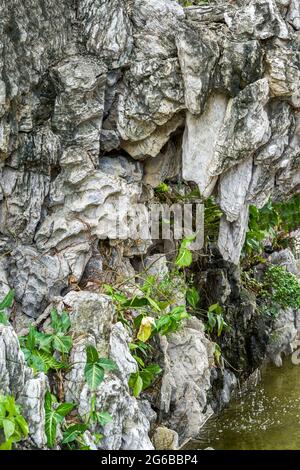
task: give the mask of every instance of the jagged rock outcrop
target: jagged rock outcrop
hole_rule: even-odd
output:
[[[214,344],[207,339],[204,334],[204,327],[201,321],[193,316],[181,330],[167,337],[160,337],[160,347],[163,353],[163,362],[164,374],[162,380],[160,392],[160,410],[162,419],[165,424],[172,429],[176,430],[179,436],[179,443],[182,444],[185,440],[198,436],[203,423],[211,416],[213,412],[207,401],[207,394],[210,388],[210,377],[211,371],[214,361]]]
[[[108,2],[79,1],[76,10],[68,2],[58,5],[49,0],[44,0],[33,16],[29,5],[16,8],[18,14],[11,16],[6,5],[3,9],[1,32],[2,43],[1,120],[1,154],[3,162],[1,172],[3,252],[12,251],[12,261],[6,265],[9,281],[17,287],[17,299],[24,313],[35,317],[72,276],[79,281],[92,254],[91,245],[97,239],[110,236],[110,216],[103,210],[104,201],[111,203],[112,210],[120,211],[122,235],[126,238],[127,221],[121,221],[124,207],[139,201],[142,195],[141,180],[131,177],[130,156],[141,161],[141,176],[145,172],[145,182],[153,186],[161,180],[180,176],[180,165],[165,164],[177,152],[172,145],[174,131],[185,128],[182,147],[182,174],[186,181],[196,181],[204,198],[214,191],[219,194],[225,215],[220,231],[219,245],[224,258],[237,263],[247,224],[247,203],[262,205],[271,194],[290,194],[298,188],[299,131],[297,126],[299,101],[299,29],[296,2],[290,1],[284,7],[272,0],[240,1],[235,5],[224,2],[184,9],[173,0]],[[224,189],[236,184],[243,190],[235,200],[236,190]],[[127,162],[120,173],[117,155]],[[49,286],[48,270],[56,273]],[[157,157],[158,179],[149,175],[154,173]],[[35,306],[30,296],[36,294],[39,299]],[[33,273],[28,258],[35,257]],[[107,151],[111,153],[109,163],[105,163]],[[38,27],[43,20],[48,26],[44,29]],[[234,215],[224,207],[233,206]],[[45,273],[38,279],[35,271]],[[29,284],[31,293],[23,290]]]
[[[23,353],[20,349],[18,338],[12,327],[0,325],[0,394],[6,394],[13,395],[18,403],[22,408],[22,415],[26,418],[30,430],[29,441],[31,446],[37,448],[43,448],[46,444],[46,439],[44,431],[45,422],[44,399],[45,394],[48,388],[48,380],[44,373],[39,373],[34,376],[33,370],[27,366]]]
[[[38,318],[57,296],[73,311],[72,325],[77,337],[71,354],[79,364],[70,374],[66,383],[68,397],[78,399],[82,416],[85,412],[89,393],[82,383],[85,343],[89,341],[113,356],[119,366],[119,373],[108,377],[98,396],[98,403],[110,409],[116,416],[114,423],[106,425],[106,436],[101,445],[105,448],[153,448],[148,436],[150,425],[137,400],[130,396],[127,382],[136,365],[128,353],[126,330],[118,323],[113,324],[113,309],[100,293],[69,291],[75,288],[98,288],[110,277],[134,278],[140,255],[155,255],[159,252],[152,240],[137,240],[131,235],[136,223],[132,214],[128,218],[127,209],[140,202],[151,204],[155,187],[165,180],[196,183],[202,197],[216,196],[223,212],[218,243],[228,275],[222,295],[235,304],[243,299],[233,288],[235,277],[231,263],[238,264],[247,228],[249,203],[262,207],[270,196],[279,199],[297,193],[300,187],[300,9],[298,0],[240,0],[233,2],[218,0],[207,5],[184,8],[175,0],[85,0],[57,2],[53,0],[1,0],[0,39],[0,292],[4,295],[10,287],[15,289],[14,317]],[[199,325],[186,328],[165,345],[165,350],[164,401],[165,424],[180,429],[180,440],[197,433],[206,412],[206,392],[209,388],[209,362],[204,333]],[[41,447],[45,444],[35,412],[42,413],[41,396],[46,387],[45,377],[31,377],[15,392],[28,411],[28,419],[33,421],[33,444]],[[242,319],[239,310],[233,304],[232,313],[238,337],[224,347],[232,350],[232,363],[240,350],[245,351],[258,331],[252,299],[244,299]],[[20,378],[29,373],[15,339],[11,337],[12,350],[20,371]],[[252,370],[259,361],[263,339],[259,336],[254,356],[237,366]],[[12,393],[6,352],[0,366]],[[197,368],[189,368],[187,359],[191,353]],[[193,402],[191,409],[181,400],[183,395]],[[2,329],[2,335],[13,335],[10,329]],[[245,325],[250,325],[250,332],[241,335]],[[166,373],[173,385],[166,385]]]
[[[97,446],[102,449],[128,450],[141,449],[154,449],[148,435],[150,428],[149,417],[144,414],[142,406],[129,392],[128,381],[131,373],[137,372],[137,363],[130,353],[128,345],[130,338],[124,327],[120,322],[113,324],[114,307],[109,297],[93,293],[83,291],[81,292],[71,292],[64,297],[64,302],[71,310],[72,331],[74,335],[74,344],[71,353],[71,362],[75,364],[66,377],[65,386],[66,400],[79,404],[78,413],[84,419],[89,415],[92,395],[84,378],[84,369],[86,362],[86,356],[85,349],[87,345],[96,346],[101,357],[109,357],[114,360],[118,368],[115,372],[108,375],[96,393],[96,411],[108,411],[114,419],[104,426],[104,438]]]

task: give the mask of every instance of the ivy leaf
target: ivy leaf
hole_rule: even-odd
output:
[[[92,391],[96,390],[99,385],[101,384],[104,379],[104,369],[97,363],[87,363],[84,370],[84,375],[87,383],[89,387]]]

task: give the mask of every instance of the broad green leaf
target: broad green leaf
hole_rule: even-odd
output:
[[[195,310],[196,309],[198,304],[199,304],[200,298],[200,296],[197,289],[193,286],[187,290],[186,296],[188,304]]]
[[[221,334],[223,329],[224,324],[224,320],[222,316],[221,315],[217,315],[217,332],[218,338]]]
[[[4,418],[2,422],[4,434],[6,440],[9,440],[12,435],[14,434],[15,430],[15,424],[13,420],[11,419]]]
[[[142,368],[146,365],[145,364],[143,360],[138,356],[136,355],[132,355],[132,356]]]
[[[53,335],[49,334],[41,333],[39,333],[35,335],[36,342],[38,345],[39,349],[41,349],[48,353],[51,353],[52,349],[51,350],[51,345],[53,337]]]
[[[0,303],[0,310],[2,310],[6,308],[10,308],[12,306],[14,298],[15,292],[14,290],[10,290],[4,298]]]
[[[46,410],[45,417],[45,432],[47,439],[47,445],[50,449],[54,446],[56,438],[57,428],[57,424],[58,424],[56,412],[53,410]]]
[[[89,387],[92,391],[96,390],[98,387],[102,382],[104,378],[104,369],[97,363],[87,363],[84,370],[84,375],[87,383]]]
[[[220,346],[217,343],[215,344],[214,355],[217,363],[221,362],[220,361],[221,355],[221,353],[222,355]]]
[[[29,432],[28,425],[25,419],[22,415],[17,415],[15,418],[15,420],[19,427],[24,437],[27,437]]]
[[[197,235],[195,234],[191,235],[186,237],[182,240],[180,248],[188,248],[193,241],[195,240]]]
[[[143,381],[139,374],[138,374],[136,378],[136,380],[133,389],[133,393],[134,397],[138,397],[140,394],[143,388]]]
[[[29,352],[29,356],[28,357],[26,353],[25,356],[26,360],[29,366],[35,371],[43,372],[47,373],[49,369],[49,368],[40,357],[35,354],[35,351],[31,352],[33,353]]]
[[[104,288],[106,294],[111,295],[115,294],[114,293],[114,289],[111,285],[105,284],[103,284],[103,288]]]
[[[29,332],[27,336],[26,345],[27,349],[31,351],[35,348],[36,342],[36,333],[37,333],[36,329],[32,326],[30,326]]]
[[[152,307],[158,312],[162,311],[161,310],[159,305],[155,300],[148,296],[147,299],[151,307]]]
[[[74,441],[88,429],[88,426],[84,424],[75,424],[71,426],[70,426],[64,431],[63,435],[63,439],[62,443],[64,444],[69,443]]]
[[[62,353],[69,353],[72,347],[72,340],[71,336],[66,336],[65,337],[63,333],[58,333],[54,335],[53,334],[52,344],[54,349]]]
[[[148,365],[146,369],[144,369],[155,375],[157,375],[161,373],[162,371],[161,367],[157,364],[152,364]]]
[[[61,330],[61,331],[65,333],[70,329],[71,325],[71,323],[69,315],[67,312],[63,311],[60,316]]]
[[[126,300],[122,305],[125,307],[136,308],[140,308],[149,305],[149,300],[147,299],[149,298],[136,296],[131,299]]]
[[[14,416],[17,411],[19,410],[15,403],[15,398],[12,396],[6,396],[5,398],[5,402],[6,410],[8,414],[8,417],[10,417]]]
[[[60,319],[58,313],[56,309],[52,309],[50,314],[51,316],[51,326],[55,332],[58,332],[60,329]]]
[[[222,314],[222,310],[221,306],[218,303],[210,305],[209,309],[207,310],[210,312],[215,312],[217,314]]]
[[[52,407],[52,404],[53,402],[51,393],[48,390],[45,395],[44,402],[45,411],[48,412],[46,411],[51,411]]]
[[[192,255],[190,250],[186,248],[180,248],[178,255],[176,259],[176,265],[179,267],[187,267],[191,265],[192,263]]]
[[[70,403],[66,402],[61,404],[55,410],[57,414],[64,417],[72,411],[75,406],[75,404],[74,403]]]
[[[91,364],[97,362],[99,358],[99,355],[97,350],[94,346],[90,345],[86,347],[87,363]]]
[[[97,362],[97,364],[101,366],[104,369],[108,371],[116,370],[118,368],[115,362],[110,359],[106,358],[100,358]]]
[[[4,311],[0,311],[0,324],[2,324],[6,326],[10,324],[9,323],[6,313]]]
[[[107,424],[112,421],[112,417],[108,412],[104,411],[102,412],[97,412],[97,420],[100,425],[103,426]]]
[[[0,446],[0,450],[12,450],[13,439],[9,439],[7,440],[3,443]]]
[[[50,354],[44,351],[36,350],[33,351],[33,356],[34,356],[43,362],[44,366],[44,367],[47,371],[47,368],[50,369],[58,370],[66,367],[66,364],[57,360]]]

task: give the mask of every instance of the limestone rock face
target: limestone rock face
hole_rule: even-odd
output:
[[[72,330],[75,336],[74,344],[71,354],[71,362],[75,364],[67,375],[65,384],[66,400],[79,403],[78,411],[83,420],[90,412],[91,393],[84,379],[84,369],[86,362],[86,356],[85,349],[87,345],[96,346],[101,357],[109,357],[114,360],[118,368],[116,372],[108,374],[104,381],[96,392],[96,411],[108,411],[113,417],[112,422],[104,426],[104,433],[105,437],[97,446],[102,449],[121,449],[126,450],[133,449],[154,449],[148,436],[150,425],[147,417],[143,412],[138,401],[129,394],[128,381],[131,373],[137,372],[137,364],[130,353],[128,345],[130,339],[127,332],[121,323],[112,324],[114,309],[110,299],[106,296],[83,291],[81,292],[71,292],[65,296],[64,301],[71,310],[70,317],[72,325]]]
[[[160,407],[163,418],[163,422],[169,427],[177,432],[179,436],[179,443],[182,444],[184,440],[198,436],[201,427],[205,421],[212,413],[212,409],[208,406],[206,393],[210,388],[210,367],[213,360],[213,345],[205,338],[203,328],[203,323],[194,317],[192,317],[184,328],[179,332],[173,333],[167,340],[165,336],[161,338],[161,347],[164,357],[164,375],[162,381],[160,395]]]
[[[134,237],[136,221],[129,209],[140,203],[152,204],[156,186],[163,182],[196,183],[203,199],[215,194],[223,211],[218,241],[223,260],[238,264],[247,229],[249,204],[263,206],[269,198],[285,198],[300,191],[300,74],[300,13],[298,0],[257,0],[221,1],[185,8],[175,0],[83,0],[58,2],[53,0],[1,1],[0,39],[0,292],[3,297],[10,287],[15,289],[15,316],[36,320],[58,298],[72,313],[75,339],[72,357],[78,364],[67,378],[67,397],[79,399],[81,416],[86,413],[90,396],[82,381],[87,341],[96,345],[119,364],[119,373],[108,376],[97,398],[97,407],[104,406],[116,416],[100,446],[113,449],[153,448],[148,435],[150,424],[144,411],[148,406],[129,395],[128,377],[137,367],[129,354],[127,333],[119,323],[114,323],[113,309],[107,298],[98,294],[101,284],[126,279],[128,289],[142,258],[162,253],[153,240]],[[166,426],[178,427],[180,439],[197,433],[204,419],[209,368],[204,332],[196,325],[184,328],[182,336],[175,334],[164,346],[166,370],[163,381],[162,407]],[[42,397],[46,387],[46,378],[29,376],[13,336],[9,339],[18,368],[11,383],[5,356],[0,366],[5,390],[10,389],[27,408],[32,425],[32,442],[41,447],[45,444],[37,415],[43,416]],[[189,362],[190,353],[197,368],[193,371]],[[2,336],[11,335],[10,330],[1,330]]]

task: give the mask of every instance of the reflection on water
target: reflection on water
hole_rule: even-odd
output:
[[[200,439],[189,443],[188,448],[199,449],[210,447],[224,450],[228,449],[241,450],[300,449],[300,365],[292,365],[290,358],[286,358],[281,369],[269,364],[262,373],[262,381],[255,389],[251,390],[241,398],[233,401],[228,409],[224,410],[220,415],[209,420],[202,429]]]

